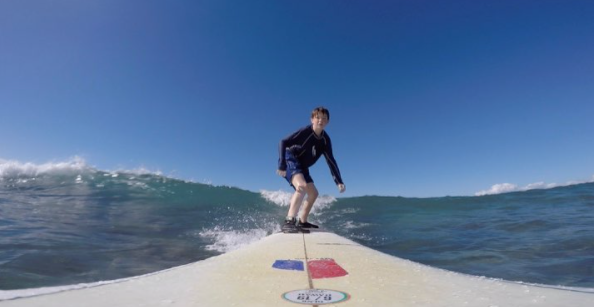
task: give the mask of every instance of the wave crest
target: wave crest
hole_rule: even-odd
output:
[[[261,190],[260,193],[263,198],[270,202],[282,207],[289,207],[293,193],[281,190],[273,191]],[[315,214],[321,210],[325,209],[331,206],[335,201],[336,203],[336,198],[330,195],[320,195],[316,200],[312,209],[311,214]]]
[[[262,228],[254,229],[245,231],[231,230],[226,230],[216,225],[213,229],[204,230],[199,233],[200,237],[213,241],[213,243],[206,246],[206,250],[217,251],[223,253],[229,252],[251,244],[262,239],[272,233],[280,231],[280,226],[276,223],[269,223]]]
[[[515,184],[507,183],[502,183],[493,185],[490,189],[481,191],[475,193],[475,196],[481,196],[499,194],[505,193],[526,191],[530,190],[539,189],[548,189],[586,183],[590,183],[594,182],[594,174],[590,180],[580,181],[572,181],[565,183],[560,184],[554,183],[550,183],[540,182],[532,183],[522,187]]]
[[[19,161],[0,159],[0,179],[34,178],[41,175],[50,174],[63,174],[67,175],[84,171],[91,170],[82,157],[75,156],[64,162],[49,162],[41,164],[37,164],[29,162],[23,163]]]

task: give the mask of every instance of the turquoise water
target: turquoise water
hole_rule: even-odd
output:
[[[5,290],[64,285],[115,279],[148,273],[204,259],[244,246],[280,230],[280,223],[286,213],[290,191],[247,191],[229,187],[219,187],[173,179],[143,171],[106,172],[78,163],[64,165],[3,167],[0,173],[0,289]],[[372,196],[334,199],[328,195],[320,198],[310,218],[327,229],[383,252],[429,265],[463,273],[533,283],[578,287],[594,287],[594,184],[586,183],[557,188],[475,197],[414,198]]]

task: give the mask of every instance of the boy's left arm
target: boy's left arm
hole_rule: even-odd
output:
[[[325,149],[324,154],[326,160],[329,167],[334,180],[337,185],[340,192],[344,192],[345,188],[337,163],[333,155],[331,142],[329,137],[327,137],[327,145]]]

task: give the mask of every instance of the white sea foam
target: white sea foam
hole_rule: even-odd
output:
[[[291,198],[293,194],[292,192],[282,191],[284,190],[273,191],[261,190],[260,193],[263,198],[270,202],[283,207],[288,207],[290,204]],[[318,214],[322,210],[331,206],[336,201],[335,197],[328,195],[320,195],[316,200],[312,209],[311,214]]]
[[[246,231],[228,230],[223,229],[217,226],[215,228],[201,231],[199,235],[204,238],[214,240],[214,243],[206,246],[206,249],[216,251],[223,253],[229,252],[251,244],[267,236],[271,233],[280,231],[280,226],[276,223],[269,223],[271,224],[266,224],[264,229],[254,229]]]
[[[260,193],[263,198],[270,202],[278,205],[282,207],[288,207],[290,204],[290,200],[293,194],[282,190],[274,191],[261,190]]]
[[[79,172],[90,169],[83,158],[76,156],[64,162],[49,162],[41,164],[37,164],[29,162],[24,163],[19,161],[0,159],[0,179],[32,178],[42,175],[51,173],[58,174],[70,174]]]
[[[95,173],[99,171],[93,167],[88,165],[83,157],[75,156],[65,161],[57,162],[48,162],[39,164],[31,162],[23,162],[15,160],[8,160],[0,158],[0,180],[14,180],[25,183],[31,180],[36,180],[38,176],[49,175],[71,175],[76,176],[75,183],[83,183],[83,174]],[[103,176],[107,177],[116,178],[123,174],[130,176],[152,175],[175,179],[172,177],[164,176],[162,172],[158,170],[156,171],[150,170],[142,166],[141,167],[130,169],[105,170]],[[133,176],[129,179],[135,179]]]
[[[211,229],[202,230],[198,235],[201,237],[215,242],[206,246],[206,249],[224,253],[241,248],[259,240],[273,233],[281,231],[280,224],[272,221],[261,225],[257,229],[253,229],[245,231],[237,230],[230,230],[223,227],[217,226]],[[278,191],[271,191],[261,190],[261,196],[268,201],[282,207],[289,207],[292,193],[280,190]],[[326,208],[336,201],[336,198],[326,195],[317,198],[310,214],[314,215],[322,209]]]
[[[360,223],[354,222],[349,220],[344,223],[343,226],[344,229],[357,229],[372,225],[369,223]]]
[[[147,167],[142,166],[141,167],[129,170],[124,169],[120,169],[115,171],[111,171],[111,173],[115,176],[117,176],[119,172],[120,173],[124,173],[124,174],[140,176],[145,175],[149,175],[164,176],[164,174],[159,170],[154,171],[146,168]]]
[[[475,193],[475,196],[481,196],[488,195],[505,193],[509,192],[518,191],[518,186],[514,184],[508,183],[503,183],[499,184],[496,184],[492,186],[489,190],[485,190],[481,191]]]
[[[555,183],[551,183],[539,182],[529,184],[525,186],[519,186],[515,184],[507,183],[502,183],[493,185],[490,189],[481,191],[475,193],[475,196],[481,196],[497,194],[513,192],[526,191],[536,189],[548,189],[557,187],[568,186],[585,183],[589,183],[594,182],[594,174],[590,180],[576,181],[572,181],[565,183],[559,184]]]

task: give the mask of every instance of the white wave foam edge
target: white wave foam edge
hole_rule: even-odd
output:
[[[281,231],[279,223],[271,223],[264,225],[264,228],[252,229],[247,231],[227,230],[220,228],[222,227],[217,226],[212,229],[203,230],[197,234],[201,237],[209,239],[215,242],[206,246],[206,250],[217,251],[223,253],[225,253],[236,250],[249,245],[266,237],[272,233]]]
[[[289,207],[293,193],[281,190],[275,191],[261,190],[260,193],[263,198],[270,202],[282,207]],[[320,210],[326,209],[336,202],[336,198],[330,195],[320,195],[316,200],[312,209],[313,210],[309,213],[314,215],[318,214]]]
[[[572,181],[560,184],[554,183],[550,183],[540,182],[532,183],[522,187],[515,184],[507,183],[502,183],[493,185],[490,189],[481,191],[475,193],[475,196],[481,196],[499,194],[505,193],[525,191],[537,189],[550,189],[552,188],[568,186],[586,183],[590,183],[594,182],[594,174],[591,179],[587,180],[579,181]]]
[[[76,156],[64,162],[49,162],[41,164],[37,164],[29,162],[24,163],[19,161],[0,159],[0,178],[10,178],[29,177],[33,178],[43,174],[54,173],[63,174],[67,174],[75,172],[79,172],[90,169],[83,158]]]
[[[9,160],[0,158],[0,179],[7,179],[28,178],[33,179],[39,176],[55,174],[60,175],[79,175],[86,172],[90,173],[105,172],[104,176],[110,176],[115,178],[122,174],[141,176],[144,175],[152,175],[175,179],[174,177],[165,175],[159,170],[154,171],[142,166],[137,168],[131,169],[101,170],[87,164],[86,160],[79,156],[73,156],[65,161],[59,162],[54,161],[43,163],[23,162],[15,160]],[[178,180],[186,181],[181,179]]]

